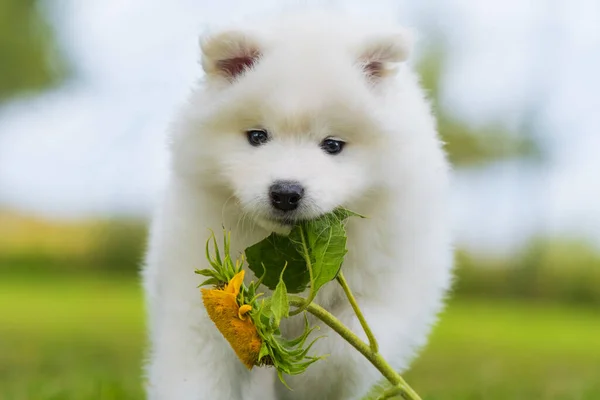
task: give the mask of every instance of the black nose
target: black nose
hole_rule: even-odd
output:
[[[277,181],[269,188],[269,194],[272,206],[277,209],[283,211],[290,211],[297,208],[304,194],[304,188],[298,182],[290,181]]]

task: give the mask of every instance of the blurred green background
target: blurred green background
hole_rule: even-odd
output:
[[[142,399],[141,365],[145,343],[143,306],[137,274],[144,248],[146,220],[129,217],[104,217],[63,220],[44,217],[12,207],[2,207],[0,202],[0,400],[57,399]],[[597,247],[577,237],[537,235],[522,243],[517,250],[506,254],[457,249],[456,284],[447,307],[428,344],[405,377],[425,399],[600,399],[600,253]],[[58,86],[69,76],[69,66],[37,1],[0,0],[0,106],[18,98]],[[545,158],[531,125],[524,123],[512,131],[496,124],[475,127],[454,113],[440,101],[440,80],[444,73],[446,56],[443,39],[420,58],[419,69],[433,100],[450,157],[456,167],[475,169],[493,161],[517,158],[539,162]]]

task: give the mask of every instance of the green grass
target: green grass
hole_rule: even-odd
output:
[[[9,281],[0,277],[0,400],[36,400],[137,399],[142,398],[140,379],[140,362],[144,341],[141,293],[136,281],[116,281],[81,279],[58,280],[54,279],[17,279],[11,277]]]
[[[432,399],[584,399],[595,400],[600,399],[600,312],[556,305],[537,304],[503,301],[488,301],[474,299],[452,303],[432,336],[430,344],[405,377],[424,397]]]
[[[141,292],[135,281],[80,278],[24,278],[0,276],[0,400],[35,400],[142,399],[140,368],[144,338]],[[562,306],[473,299],[462,299],[451,304],[434,333],[431,342],[405,377],[425,399],[473,400],[478,399],[600,399],[600,311]]]

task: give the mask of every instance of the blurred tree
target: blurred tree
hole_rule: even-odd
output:
[[[0,104],[19,93],[39,91],[60,82],[66,75],[67,70],[65,62],[59,51],[52,31],[39,6],[39,0],[0,0]]]
[[[539,236],[531,239],[523,245],[519,252],[512,254],[498,255],[472,254],[460,249],[456,254],[456,282],[453,293],[460,296],[503,297],[512,298],[550,300],[576,304],[600,305],[600,254],[594,244],[581,239],[565,237],[549,237]]]
[[[538,158],[540,154],[539,146],[532,137],[530,121],[524,121],[520,131],[516,132],[511,132],[499,124],[491,124],[481,127],[475,127],[467,121],[457,118],[453,111],[442,105],[441,98],[443,75],[443,71],[447,70],[447,51],[448,47],[443,40],[436,39],[437,45],[423,56],[417,66],[423,85],[429,93],[430,99],[438,121],[438,126],[442,139],[445,143],[451,163],[456,166],[478,166],[488,162],[517,157]]]

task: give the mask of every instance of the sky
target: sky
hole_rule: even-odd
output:
[[[149,215],[167,176],[166,128],[174,111],[200,76],[198,36],[208,28],[249,13],[272,10],[281,1],[230,1],[88,0],[59,0],[46,3],[62,46],[74,69],[74,76],[64,86],[32,98],[22,98],[0,109],[0,205],[55,218],[73,218],[120,214]],[[516,161],[497,163],[482,169],[456,171],[452,203],[458,240],[472,247],[503,250],[513,248],[534,233],[580,235],[600,244],[600,141],[600,31],[597,22],[600,3],[594,0],[525,2],[509,0],[503,2],[457,0],[421,2],[397,1],[345,2],[366,13],[385,12],[410,27],[427,28],[417,36],[417,51],[430,45],[426,32],[437,31],[449,45],[450,59],[444,76],[443,103],[455,113],[474,124],[497,122],[516,127],[527,111],[536,111],[536,133],[547,151],[547,160],[537,165]]]

